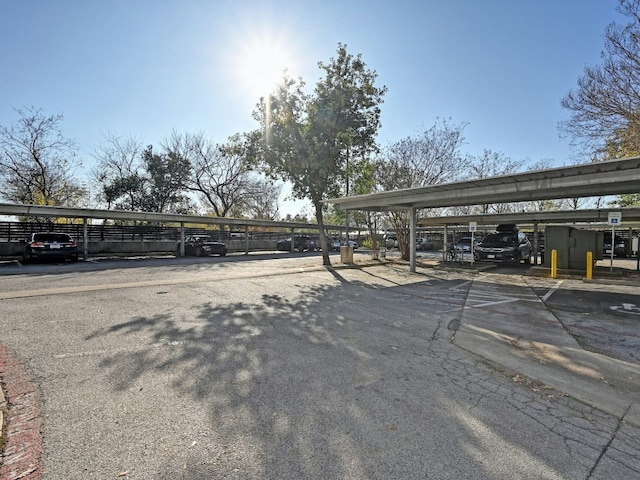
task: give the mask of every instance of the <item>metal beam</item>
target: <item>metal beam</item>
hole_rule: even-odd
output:
[[[344,210],[373,210],[378,211],[417,208],[431,208],[542,200],[636,193],[640,190],[640,156],[626,159],[608,161],[502,176],[415,188],[397,190],[373,194],[331,199],[326,201],[337,205]]]
[[[173,214],[146,212],[138,212],[119,210],[109,210],[37,205],[0,203],[0,215],[9,215],[30,217],[55,217],[89,219],[87,218],[100,219],[142,221],[158,223],[199,224],[241,226],[252,226],[270,228],[281,228],[318,229],[317,224],[313,224],[297,222],[288,222],[264,220],[240,219],[236,218]],[[340,230],[344,226],[324,225],[328,230]]]
[[[498,214],[477,214],[454,216],[422,217],[418,221],[418,226],[467,225],[470,221],[474,221],[483,226],[494,225],[505,223],[538,223],[542,224],[561,223],[607,223],[609,212],[621,212],[623,223],[640,222],[640,207],[626,207],[624,208],[589,209],[526,212],[518,212]]]

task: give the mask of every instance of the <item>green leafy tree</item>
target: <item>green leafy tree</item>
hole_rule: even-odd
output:
[[[319,68],[324,71],[324,77],[318,82],[312,95],[306,95],[303,90],[306,83],[300,78],[297,82],[285,75],[279,88],[259,103],[253,117],[262,124],[262,132],[255,132],[254,154],[269,176],[291,182],[293,197],[311,200],[320,232],[324,265],[330,265],[327,242],[324,233],[324,200],[337,195],[343,190],[351,160],[364,158],[376,148],[375,137],[380,126],[380,107],[387,87],[377,88],[375,84],[377,73],[367,68],[360,55],[354,56],[348,53],[346,45],[339,44],[336,57],[326,64],[319,62]]]
[[[20,117],[17,123],[10,126],[0,126],[0,191],[0,195],[8,201],[27,204],[77,206],[87,197],[87,190],[75,176],[75,169],[82,165],[76,155],[76,148],[73,141],[63,136],[61,126],[63,118],[62,114],[46,116],[41,109],[29,108],[16,111]]]
[[[613,206],[626,207],[633,207],[640,206],[640,194],[624,194],[619,196],[617,200],[613,202]]]
[[[175,152],[170,152],[158,154],[154,153],[152,146],[148,146],[143,153],[142,157],[147,179],[147,188],[144,195],[145,211],[168,213],[187,213],[189,209],[189,199],[184,195],[191,168],[189,160]]]

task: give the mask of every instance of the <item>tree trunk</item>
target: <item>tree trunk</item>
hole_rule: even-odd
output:
[[[330,266],[331,264],[329,254],[327,241],[325,233],[322,208],[322,203],[313,203],[316,211],[316,218],[318,225],[320,242],[322,250],[323,264],[325,266]]]

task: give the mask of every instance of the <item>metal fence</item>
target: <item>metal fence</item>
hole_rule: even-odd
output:
[[[92,242],[107,241],[107,242],[180,240],[180,227],[176,226],[148,225],[101,225],[87,224],[87,241]],[[84,239],[84,225],[80,223],[26,222],[0,222],[0,242],[18,242],[24,240],[33,232],[54,231],[68,234],[79,241]],[[195,235],[206,234],[217,240],[245,239],[245,232],[235,232],[213,226],[209,228],[199,227],[185,227],[185,235]],[[289,237],[291,233],[290,229],[265,229],[253,228],[248,230],[246,234],[253,240],[276,240]]]

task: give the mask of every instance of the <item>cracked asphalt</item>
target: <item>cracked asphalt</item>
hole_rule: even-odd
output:
[[[259,258],[174,259],[4,268],[0,275],[0,342],[21,361],[41,397],[43,452],[29,478],[230,479],[583,479],[640,478],[640,363],[638,359],[638,286],[607,287],[576,281],[535,278],[508,271],[480,272],[420,267],[413,275],[405,265],[361,265],[357,268],[323,269],[317,256],[272,255]]]

